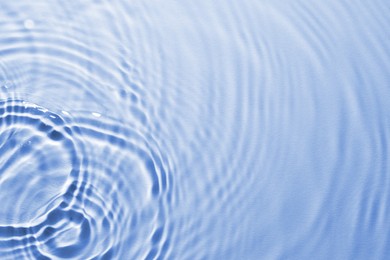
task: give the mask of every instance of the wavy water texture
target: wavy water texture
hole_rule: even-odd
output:
[[[390,84],[390,2],[379,0],[352,3],[347,1],[254,1],[250,0],[206,1],[103,1],[10,1],[0,0],[0,259],[386,259],[389,251],[389,182],[388,143]]]

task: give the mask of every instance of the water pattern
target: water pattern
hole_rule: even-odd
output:
[[[365,2],[335,1],[255,1],[251,0],[205,1],[126,1],[122,0],[52,1],[0,1],[0,259],[387,259],[389,249],[389,190],[388,139],[390,87],[390,2],[382,0]]]

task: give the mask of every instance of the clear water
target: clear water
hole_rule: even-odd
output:
[[[0,0],[0,259],[329,259],[388,259],[390,248],[389,160],[390,92],[390,2],[385,0],[361,1],[260,1],[248,0],[208,1],[137,1],[54,1]]]

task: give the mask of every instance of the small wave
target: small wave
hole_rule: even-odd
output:
[[[129,245],[125,242],[140,231],[151,233],[150,247],[155,250],[161,239],[164,227],[155,224],[163,225],[164,221],[154,222],[153,217],[162,218],[164,209],[161,205],[163,195],[166,191],[166,176],[161,160],[142,136],[112,120],[101,118],[95,119],[81,115],[77,118],[57,114],[37,105],[20,100],[1,101],[0,115],[1,139],[1,175],[0,184],[2,188],[10,191],[3,196],[11,196],[18,200],[10,200],[4,197],[3,211],[0,217],[0,250],[2,256],[42,258],[55,258],[113,256],[124,246]],[[150,214],[151,222],[136,225],[133,223],[144,214]],[[147,250],[148,244],[131,247],[134,252],[143,248]]]

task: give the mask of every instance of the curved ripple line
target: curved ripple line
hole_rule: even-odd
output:
[[[74,257],[109,256],[113,257],[126,243],[128,232],[125,227],[135,227],[129,220],[136,218],[137,214],[141,214],[145,206],[155,211],[154,215],[161,219],[160,224],[164,223],[163,205],[151,208],[138,202],[131,210],[127,200],[138,200],[148,198],[152,201],[160,201],[166,189],[166,176],[161,160],[146,141],[140,142],[141,136],[130,129],[104,121],[87,118],[73,118],[74,124],[70,117],[61,117],[39,106],[19,100],[8,100],[0,102],[0,128],[8,132],[7,140],[3,141],[4,133],[1,137],[0,148],[5,155],[12,151],[10,139],[15,138],[15,131],[22,132],[22,136],[30,141],[37,135],[45,140],[33,141],[37,144],[49,141],[58,144],[62,144],[72,163],[68,171],[62,192],[39,207],[45,209],[38,211],[40,215],[30,217],[27,222],[4,225],[2,216],[0,220],[0,250],[2,256],[17,255],[48,259],[54,257],[63,258]],[[150,226],[152,250],[148,253],[150,257],[158,251],[164,228],[161,226],[155,230]],[[11,164],[32,151],[31,149],[20,148],[20,155],[12,154],[5,163],[0,162],[2,177],[6,175]],[[141,184],[139,177],[144,178],[145,188],[149,186],[150,196],[141,196],[128,189]],[[100,156],[94,157],[91,149],[100,142],[107,148],[103,151],[107,160],[95,161]],[[143,168],[148,176],[133,171],[134,179],[130,186],[128,176],[118,176],[118,172],[126,173],[130,168],[137,172]],[[137,159],[129,164],[130,155]],[[28,129],[28,135],[20,129]],[[26,189],[27,194],[32,190]],[[42,155],[37,159],[44,159]]]

